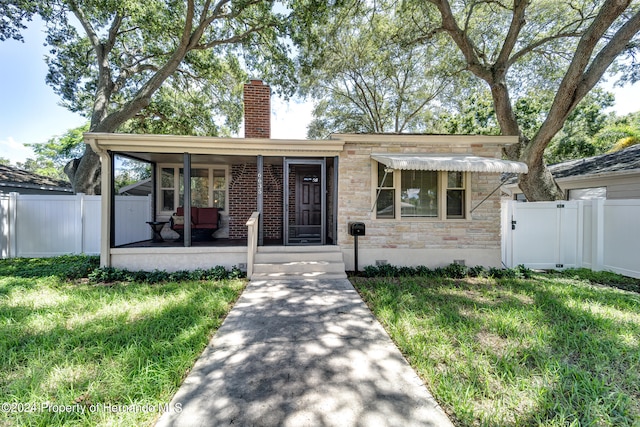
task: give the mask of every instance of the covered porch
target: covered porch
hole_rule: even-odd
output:
[[[143,135],[87,133],[84,140],[100,155],[102,167],[101,265],[138,270],[178,270],[218,266],[248,268],[251,247],[247,224],[253,213],[257,214],[255,245],[260,246],[331,245],[336,243],[337,229],[337,181],[338,159],[344,144],[341,140],[278,140],[258,138],[224,138],[160,135]],[[122,156],[151,164],[151,186],[152,206],[148,221],[132,226],[147,228],[155,226],[157,232],[152,239],[116,245],[113,238],[115,230],[126,225],[115,221],[114,179],[116,158]],[[214,210],[219,216],[217,226],[199,234],[194,232],[192,215],[184,214],[182,233],[178,234],[172,221],[180,207],[183,212],[190,212],[184,206]]]

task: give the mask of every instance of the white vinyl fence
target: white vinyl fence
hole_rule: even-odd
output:
[[[63,195],[23,195],[12,193],[8,195],[0,195],[0,258],[27,257],[46,257],[67,254],[100,254],[101,217],[101,196],[88,196],[81,194],[71,196]],[[144,240],[151,238],[151,230],[145,222],[151,220],[152,210],[151,196],[116,196],[115,207],[115,244],[119,245]]]
[[[502,262],[507,267],[513,267],[521,264],[533,269],[556,269],[585,267],[596,271],[605,270],[633,277],[640,278],[640,200],[594,200],[590,201],[571,201],[520,203],[513,201],[504,201],[502,205]]]

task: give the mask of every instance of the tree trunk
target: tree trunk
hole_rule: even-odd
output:
[[[101,167],[100,157],[92,150],[91,146],[86,145],[84,155],[78,159],[74,159],[65,166],[64,171],[70,180],[75,193],[83,193],[89,195],[101,195],[101,181],[100,177]]]
[[[523,159],[528,164],[529,170],[527,174],[521,174],[519,177],[519,186],[529,201],[551,201],[565,198],[564,194],[555,181],[551,173],[543,161],[538,161],[531,163]]]

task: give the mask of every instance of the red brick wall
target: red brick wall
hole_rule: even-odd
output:
[[[264,239],[282,239],[283,235],[283,224],[282,220],[283,216],[283,170],[282,166],[264,164],[263,205],[263,217]]]
[[[253,164],[232,165],[231,173],[232,177],[229,188],[229,239],[247,239],[247,233],[246,222],[257,208],[257,166]],[[263,189],[263,223],[265,239],[282,239],[282,217],[283,213],[282,196],[283,187],[282,182],[282,166],[265,164],[264,168]]]
[[[257,190],[257,182],[256,175],[257,169],[255,164],[243,164],[239,165],[232,165],[231,172],[231,181],[229,187],[229,239],[247,239],[247,231],[246,222],[257,208],[256,204]]]
[[[270,106],[270,87],[266,85],[260,80],[251,80],[249,84],[244,84],[244,104],[245,138],[270,138],[270,119],[271,115]]]

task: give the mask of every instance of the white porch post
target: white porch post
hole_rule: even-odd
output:
[[[184,247],[190,247],[192,242],[191,225],[191,155],[185,151],[184,156],[183,176],[184,184],[184,196],[183,200],[184,212]]]
[[[101,267],[111,267],[111,239],[113,219],[112,216],[113,210],[112,185],[112,159],[108,152],[99,152],[102,167],[101,178],[101,228],[100,251],[100,263]]]

